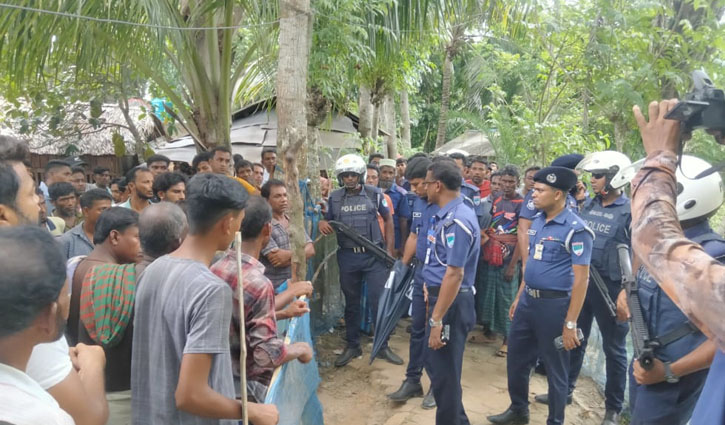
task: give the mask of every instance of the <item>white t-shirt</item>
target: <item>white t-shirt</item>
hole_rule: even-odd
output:
[[[0,414],[0,422],[6,422],[15,425],[74,425],[75,423],[69,414],[62,410],[50,394],[40,387],[37,382],[25,373],[8,365],[0,364]]]
[[[62,382],[70,373],[73,366],[70,358],[69,349],[65,336],[63,336],[54,342],[38,344],[34,347],[26,368],[26,374],[36,381],[42,388],[46,390]]]

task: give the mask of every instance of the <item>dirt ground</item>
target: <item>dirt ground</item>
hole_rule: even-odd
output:
[[[401,321],[390,341],[390,347],[406,361],[406,365],[396,366],[379,359],[368,366],[372,338],[363,337],[363,357],[342,368],[334,368],[333,362],[337,352],[344,346],[343,332],[337,328],[333,333],[322,335],[317,342],[318,356],[321,366],[320,371],[322,378],[318,394],[323,406],[326,425],[435,425],[435,410],[424,410],[419,406],[423,398],[414,398],[405,403],[395,403],[387,399],[385,395],[396,390],[403,380],[407,363],[409,334],[404,330],[409,323],[407,319]],[[462,380],[464,405],[472,425],[487,424],[486,416],[503,412],[509,405],[506,377],[506,360],[494,355],[500,344],[475,344],[469,343],[465,349]],[[603,398],[592,380],[586,377],[580,377],[574,396],[574,403],[566,408],[566,424],[577,425],[600,424],[604,408]],[[535,374],[530,384],[531,424],[544,424],[548,413],[547,406],[532,402],[535,394],[546,392],[546,378]],[[429,383],[424,373],[424,390],[428,389]]]

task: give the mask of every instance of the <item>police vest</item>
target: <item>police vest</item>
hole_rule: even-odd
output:
[[[659,360],[673,362],[683,357],[701,344],[707,339],[687,318],[671,299],[664,292],[643,266],[637,271],[637,279],[638,293],[644,318],[647,323],[650,336],[660,344],[659,348],[654,351]],[[694,242],[701,244],[712,256],[722,262],[725,257],[725,239],[714,232],[710,231],[690,238]]]
[[[356,194],[349,194],[345,188],[339,189],[332,192],[329,199],[330,209],[334,219],[347,225],[364,237],[377,244],[382,244],[383,239],[377,219],[377,214],[379,206],[383,201],[383,196],[380,190],[372,186],[364,185],[364,189]],[[359,246],[344,235],[338,234],[337,236],[340,248],[355,248]]]
[[[631,215],[631,205],[628,199],[620,205],[611,205],[604,208],[598,200],[592,199],[579,211],[579,216],[586,221],[587,226],[593,231],[596,236],[593,242],[591,265],[597,269],[603,277],[613,281],[621,281],[621,271],[616,246],[623,243],[630,246],[630,241],[628,225]]]

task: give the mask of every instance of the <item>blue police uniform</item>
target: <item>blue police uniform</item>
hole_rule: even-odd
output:
[[[708,373],[706,381],[692,416],[690,423],[694,425],[710,423],[717,424],[721,424],[725,423],[725,403],[722,401],[725,400],[725,352],[718,349],[716,353]]]
[[[424,354],[427,343],[425,339],[426,317],[426,306],[424,298],[422,273],[424,265],[427,241],[428,228],[433,217],[440,209],[437,204],[432,204],[421,198],[417,198],[413,208],[411,226],[411,232],[417,235],[416,252],[415,257],[418,263],[413,282],[411,324],[411,332],[409,352],[409,360],[406,372],[406,379],[416,382],[420,381],[424,364]]]
[[[491,200],[482,200],[480,196],[480,189],[474,185],[463,181],[461,188],[461,195],[466,205],[467,205],[475,212],[480,228],[483,229],[487,228],[490,224],[491,220]]]
[[[362,281],[367,282],[368,292],[373,317],[377,317],[377,309],[379,298],[389,274],[389,271],[384,263],[343,235],[337,234],[339,248],[337,258],[339,266],[341,288],[345,297],[345,308],[346,338],[348,347],[354,348],[359,347],[359,327],[361,311],[360,302]],[[326,220],[335,220],[344,223],[366,238],[383,247],[383,238],[377,219],[377,214],[386,215],[390,213],[381,189],[366,184],[359,192],[348,192],[345,188],[337,189],[330,194]]]
[[[632,374],[633,368],[630,364],[630,402],[632,410],[631,424],[638,425],[678,425],[688,423],[707,378],[715,388],[712,394],[703,393],[704,397],[720,396],[711,406],[705,406],[702,402],[703,410],[697,414],[698,421],[693,417],[692,424],[722,424],[725,407],[725,398],[722,397],[725,389],[725,374],[709,377],[706,369],[679,378],[679,382],[675,383],[664,382],[647,386],[637,384]],[[694,327],[676,305],[662,290],[645,268],[641,267],[637,274],[637,287],[644,318],[647,323],[650,336],[661,341],[662,347],[655,350],[655,356],[663,362],[674,362],[688,354],[708,339]],[[685,236],[695,242],[700,243],[708,254],[721,261],[725,258],[725,241],[710,228],[709,223],[705,221],[684,230]],[[704,415],[709,407],[714,410],[713,415]]]
[[[400,226],[400,219],[403,218],[410,222],[411,214],[408,204],[407,191],[393,182],[392,186],[387,190],[385,192],[390,198],[393,204],[393,210],[394,212],[393,217],[395,241],[395,249],[401,249],[402,243],[402,236]]]
[[[584,338],[581,346],[571,351],[571,365],[569,377],[569,393],[573,392],[579,374],[581,369],[593,320],[595,317],[602,336],[603,348],[606,359],[605,405],[607,410],[612,410],[618,413],[622,411],[627,375],[626,336],[628,332],[628,324],[618,322],[610,313],[604,299],[594,283],[590,281],[584,303],[577,322],[578,327],[583,330]],[[582,208],[579,215],[595,235],[593,246],[591,265],[598,272],[606,286],[611,300],[616,301],[621,288],[621,270],[616,246],[620,244],[631,245],[629,230],[631,222],[631,210],[630,201],[623,193],[611,205],[603,206],[599,196],[589,200]]]
[[[445,346],[437,350],[426,349],[425,358],[425,367],[431,379],[431,385],[437,406],[436,425],[465,425],[469,424],[462,402],[462,391],[460,382],[464,349],[467,335],[475,323],[474,299],[472,290],[480,249],[480,231],[477,218],[473,211],[465,205],[461,197],[451,201],[433,215],[425,239],[427,243],[422,276],[428,291],[428,307],[429,315],[433,312],[447,266],[462,267],[465,272],[459,293],[442,319],[444,330],[448,329],[449,339]],[[426,325],[425,342],[429,339],[430,327]]]
[[[411,187],[410,183],[407,179],[403,178],[400,185],[402,188],[409,192],[411,191]]]
[[[511,326],[508,341],[507,369],[509,393],[512,403],[510,409],[519,413],[528,413],[528,396],[530,372],[539,355],[546,366],[548,383],[549,414],[547,424],[563,424],[567,393],[570,352],[563,350],[556,350],[554,339],[561,336],[570,302],[571,290],[574,282],[573,265],[586,265],[590,263],[594,235],[586,226],[583,220],[570,210],[566,208],[547,223],[543,211],[535,216],[529,231],[529,255],[526,265],[524,280],[526,287],[519,300]]]

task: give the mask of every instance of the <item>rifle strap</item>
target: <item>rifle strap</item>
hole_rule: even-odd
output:
[[[688,335],[695,333],[700,331],[689,321],[686,321],[679,326],[663,335],[659,336],[654,339],[658,344],[659,348],[663,347],[680,339]]]

